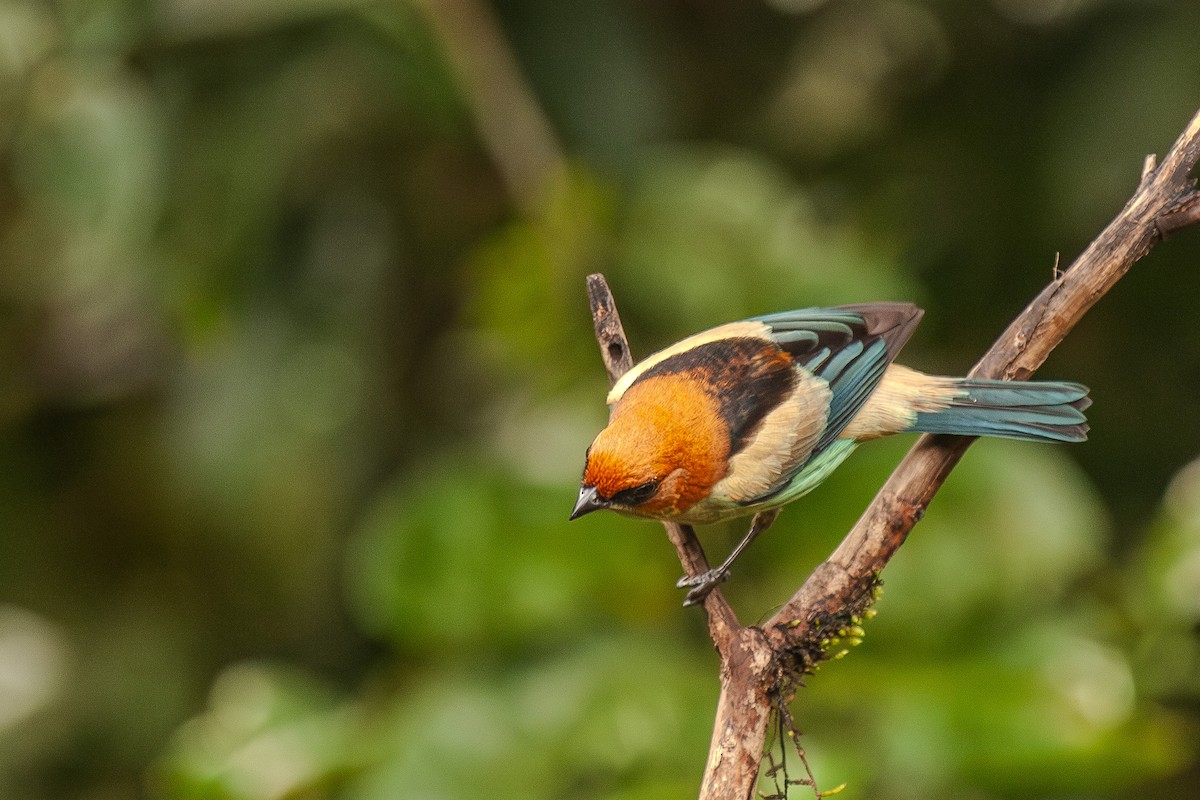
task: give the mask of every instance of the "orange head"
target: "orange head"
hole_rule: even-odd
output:
[[[720,412],[720,404],[695,373],[682,372],[645,378],[632,385],[614,406],[608,427],[601,431],[589,448],[579,499],[572,514],[572,519],[601,507],[646,517],[669,519],[683,513],[705,498],[725,473],[730,449],[730,431]]]

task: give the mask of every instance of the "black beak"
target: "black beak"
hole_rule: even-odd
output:
[[[568,520],[573,520],[579,517],[596,510],[607,507],[607,503],[597,496],[597,492],[595,487],[586,485],[581,487],[577,501],[571,514]]]

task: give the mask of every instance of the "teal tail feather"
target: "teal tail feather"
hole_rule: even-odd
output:
[[[1086,440],[1088,426],[1083,412],[1091,403],[1086,386],[1070,382],[1032,382],[961,379],[954,382],[955,387],[963,392],[962,396],[951,401],[948,408],[933,412],[918,413],[911,430],[920,432],[976,436],[985,436],[1038,441],[1076,442]]]

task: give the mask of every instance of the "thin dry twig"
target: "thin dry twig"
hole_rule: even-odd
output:
[[[968,437],[922,435],[830,558],[818,566],[787,603],[762,626],[742,626],[718,588],[704,602],[711,636],[721,658],[721,690],[708,761],[700,791],[701,800],[754,797],[774,698],[789,695],[801,676],[826,657],[830,633],[857,626],[873,601],[879,573],[901,545],[955,465],[975,439]],[[1017,317],[971,371],[971,376],[1025,380],[1033,373],[1093,305],[1162,238],[1185,227],[1200,224],[1200,200],[1191,173],[1200,157],[1200,115],[1198,111],[1159,165],[1152,155],[1145,158],[1139,187],[1123,209],[1067,269],[1056,273],[1050,284]],[[589,295],[602,355],[614,381],[632,362],[612,297],[601,275],[588,276]],[[691,528],[665,524],[688,575],[707,569],[707,561]]]
[[[550,181],[566,172],[566,158],[553,129],[524,78],[492,8],[479,0],[423,0],[418,5],[425,12],[440,40],[458,79],[468,109],[474,119],[482,141],[490,153],[513,200],[527,215],[536,216]]]
[[[587,288],[596,336],[611,385],[632,367],[633,362],[626,337],[610,290],[603,275],[593,274],[587,277]],[[662,522],[669,539],[675,547],[686,575],[699,575],[709,570],[709,563],[697,536],[691,526]],[[717,588],[705,600],[704,605],[714,643],[727,641],[734,630],[741,628],[733,609]]]

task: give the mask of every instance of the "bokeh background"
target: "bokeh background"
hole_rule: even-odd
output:
[[[717,695],[717,664],[698,611],[681,609],[674,555],[657,526],[598,514],[567,526],[584,447],[604,420],[605,379],[590,330],[583,276],[605,271],[638,354],[720,321],[815,304],[911,298],[929,311],[903,360],[931,372],[963,372],[1061,264],[1069,262],[1133,192],[1145,153],[1163,153],[1200,105],[1200,5],[1189,0],[613,0],[573,3],[550,0],[0,0],[0,797],[28,799],[683,798],[697,791]],[[1186,231],[1162,244],[1099,304],[1041,372],[1093,387],[1092,440],[1071,448],[985,441],[972,449],[893,564],[864,644],[816,674],[793,708],[820,786],[867,798],[1200,798],[1200,231]],[[764,618],[838,541],[910,442],[867,447],[753,547],[726,590],[745,621]],[[702,531],[713,553],[724,553],[739,528]]]

